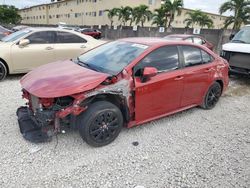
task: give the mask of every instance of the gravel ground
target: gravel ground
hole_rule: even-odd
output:
[[[118,138],[110,145],[100,148],[93,148],[84,143],[76,131],[71,131],[58,135],[58,144],[56,137],[49,143],[34,145],[24,140],[19,132],[16,115],[16,108],[24,103],[21,97],[19,81],[20,76],[12,76],[0,84],[0,100],[1,108],[0,129],[1,127],[0,138],[1,147],[0,154],[0,187],[76,187],[102,187],[126,188],[143,187],[147,188],[180,187],[223,187],[227,188],[234,187],[250,187],[250,79],[244,78],[232,78],[229,89],[214,109],[209,111],[195,108],[131,129],[124,128]],[[138,142],[139,146],[134,146],[132,142]]]

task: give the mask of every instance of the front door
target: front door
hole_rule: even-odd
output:
[[[176,46],[168,46],[159,48],[152,52],[148,55],[140,62],[134,67],[135,85],[135,117],[137,124],[154,118],[178,109],[180,107],[181,97],[183,89],[183,71],[179,69],[179,59],[178,50]],[[156,76],[152,77],[147,80],[142,80],[142,72],[145,67],[153,67],[157,68],[159,72]]]
[[[12,62],[14,66],[14,71],[17,72],[26,72],[31,70],[39,66],[55,61],[54,46],[54,40],[55,32],[53,31],[40,31],[42,32],[37,32],[33,33],[27,37],[26,38],[31,42],[27,45],[22,47],[17,44],[14,44],[11,48],[11,52]]]

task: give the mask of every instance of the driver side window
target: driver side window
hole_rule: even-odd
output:
[[[42,32],[37,32],[30,35],[31,36],[26,37],[26,39],[29,39],[31,45],[32,44],[45,44],[54,43],[55,33],[54,31],[40,31]]]
[[[179,59],[177,46],[165,46],[167,47],[162,47],[155,50],[145,57],[139,63],[134,69],[135,76],[141,76],[144,68],[147,67],[154,67],[159,71],[169,71],[178,69],[179,65]]]

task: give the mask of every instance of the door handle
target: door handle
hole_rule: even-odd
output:
[[[45,50],[53,50],[55,48],[50,47],[46,47]]]
[[[181,80],[185,77],[181,76],[177,76],[174,80],[176,81]]]
[[[81,45],[80,48],[88,48],[84,45]]]

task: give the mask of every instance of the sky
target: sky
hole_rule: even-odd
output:
[[[200,9],[203,11],[209,12],[213,13],[218,14],[218,10],[221,4],[229,0],[184,0],[184,6],[185,8],[196,9]],[[0,0],[0,4],[4,4],[2,3],[14,5],[18,8],[22,8],[39,4],[46,3],[50,2],[50,0]],[[226,15],[228,15],[227,13]]]

